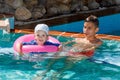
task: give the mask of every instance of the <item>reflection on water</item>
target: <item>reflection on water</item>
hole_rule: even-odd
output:
[[[6,34],[9,35],[9,38],[7,39],[1,35],[0,36],[4,38],[2,39],[4,40],[0,41],[0,80],[12,80],[16,79],[21,80],[89,80],[87,79],[94,80],[119,80],[120,78],[119,73],[120,75],[120,58],[119,60],[120,54],[120,42],[111,40],[103,40],[103,45],[97,49],[96,50],[94,56],[91,58],[95,60],[88,59],[85,59],[69,58],[63,55],[69,50],[69,47],[65,48],[67,50],[63,52],[59,52],[56,54],[60,54],[61,57],[57,58],[53,56],[57,53],[46,54],[44,55],[24,55],[23,57],[15,56],[14,55],[14,51],[12,46],[14,42],[19,36],[24,35],[22,34]],[[60,37],[58,38],[62,43],[66,42],[70,40],[72,40],[72,38],[66,37]]]
[[[104,40],[104,44],[98,49],[97,48],[96,53],[94,57],[94,58],[98,60],[107,62],[114,65],[120,66],[120,58],[119,60],[120,54],[120,42],[119,41],[109,40]]]

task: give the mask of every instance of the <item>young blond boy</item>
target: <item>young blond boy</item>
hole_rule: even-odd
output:
[[[19,54],[20,52],[20,55],[23,55],[22,50],[22,46],[25,45],[42,45],[40,46],[47,45],[52,45],[57,46],[59,50],[58,51],[62,50],[62,45],[57,43],[53,43],[49,41],[48,40],[49,33],[47,32],[49,32],[49,28],[48,25],[44,24],[40,24],[36,25],[36,26],[34,30],[34,34],[35,40],[33,40],[29,42],[24,42],[17,44],[17,49]]]

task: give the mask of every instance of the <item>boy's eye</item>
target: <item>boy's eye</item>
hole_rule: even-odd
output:
[[[45,35],[41,35],[37,34],[38,37],[45,37]]]
[[[39,34],[36,35],[39,37]]]
[[[84,27],[85,29],[89,29],[89,27],[85,26]]]
[[[84,26],[85,29],[91,29],[91,27],[87,26],[89,27]]]
[[[42,35],[42,37],[45,37],[45,35]]]
[[[91,29],[91,27],[88,27],[88,29]]]
[[[83,27],[86,28],[86,26]]]

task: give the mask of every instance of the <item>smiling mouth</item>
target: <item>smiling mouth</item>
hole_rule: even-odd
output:
[[[43,40],[38,40],[41,42],[43,42]]]

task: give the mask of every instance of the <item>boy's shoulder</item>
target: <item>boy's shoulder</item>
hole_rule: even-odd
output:
[[[95,46],[99,46],[103,43],[102,40],[97,38],[91,41],[86,38],[77,38],[75,39],[77,43],[84,44],[91,44]]]
[[[100,46],[103,42],[102,41],[101,39],[97,39],[96,43]]]

